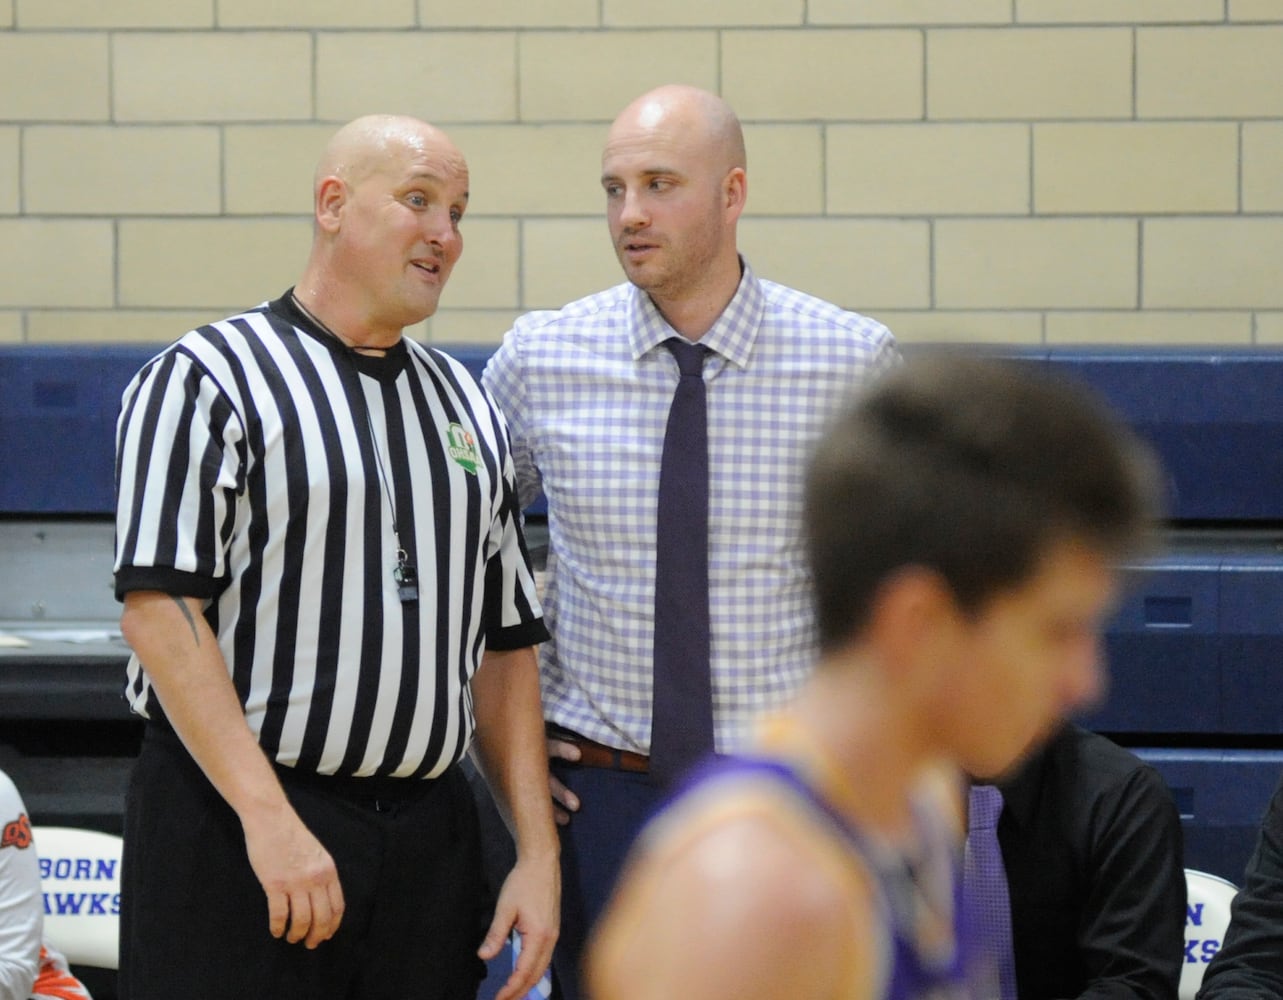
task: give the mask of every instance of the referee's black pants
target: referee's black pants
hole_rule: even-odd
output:
[[[249,864],[241,824],[169,729],[150,723],[127,794],[122,871],[120,1000],[352,1000],[463,1000],[475,997],[486,967],[476,955],[493,910],[483,877],[476,805],[459,766],[435,780],[299,778],[280,768],[287,795],[303,821],[329,851],[336,864],[347,907],[336,935],[313,950],[270,937],[266,897]]]

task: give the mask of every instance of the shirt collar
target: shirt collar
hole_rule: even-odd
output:
[[[747,368],[765,306],[765,299],[761,285],[747,262],[741,257],[742,274],[736,293],[709,330],[700,338],[700,343],[739,368]],[[639,359],[671,337],[680,336],[667,322],[647,293],[630,284],[630,331],[634,360]]]
[[[409,359],[409,353],[406,336],[402,336],[381,355],[368,355],[349,347],[331,330],[301,308],[291,287],[278,299],[266,304],[269,310],[285,319],[299,330],[320,342],[334,355],[347,358],[353,368],[360,373],[386,383],[394,382],[405,368]]]

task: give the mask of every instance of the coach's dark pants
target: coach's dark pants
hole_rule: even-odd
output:
[[[550,765],[555,775],[580,798],[581,807],[567,826],[560,827],[562,879],[562,922],[553,962],[561,1000],[578,1000],[582,995],[579,979],[584,948],[592,928],[608,901],[632,843],[665,795],[647,775],[587,767],[553,759]]]
[[[170,731],[150,723],[127,795],[122,872],[120,996],[124,1000],[228,1000],[233,997],[284,1000],[385,1000],[389,997],[446,1000],[474,997],[486,967],[476,955],[493,908],[482,875],[477,812],[465,777],[458,766],[434,781],[300,777],[280,768],[289,799],[303,821],[335,859],[347,908],[336,936],[313,950],[270,937],[265,894],[249,866],[241,823]]]

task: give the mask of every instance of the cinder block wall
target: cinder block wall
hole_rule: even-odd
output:
[[[275,295],[293,281],[308,248],[311,168],[324,140],[341,122],[370,111],[410,112],[446,126],[470,159],[473,197],[465,226],[467,250],[424,337],[440,342],[495,343],[520,311],[551,306],[620,280],[603,223],[598,158],[607,123],[626,102],[651,85],[682,80],[721,92],[744,118],[750,149],[750,197],[741,243],[759,272],[884,319],[904,340],[1262,345],[1283,342],[1283,2],[1270,0],[542,0],[0,0],[0,342],[169,340],[191,325]]]

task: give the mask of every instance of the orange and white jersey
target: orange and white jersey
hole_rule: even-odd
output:
[[[41,947],[39,971],[33,987],[32,1000],[92,1000],[90,994],[79,980],[72,974],[64,957],[58,952],[45,945]]]

